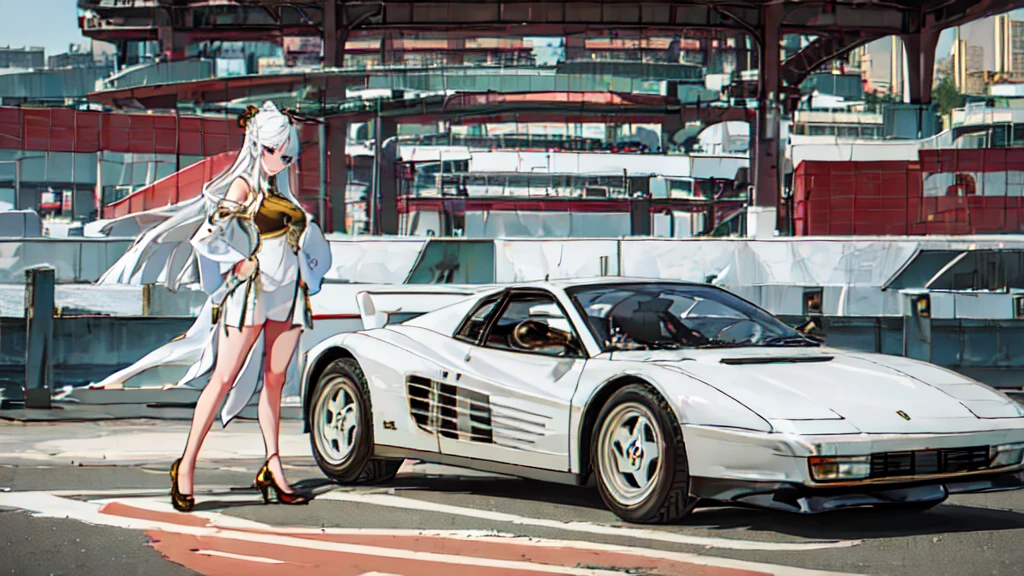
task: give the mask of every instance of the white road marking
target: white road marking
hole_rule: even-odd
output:
[[[126,504],[141,509],[166,513],[177,513],[170,502],[165,490],[162,495],[157,497],[129,498],[110,498],[88,501],[99,506],[110,503],[117,503]],[[198,517],[209,521],[211,525],[221,528],[240,529],[251,529],[264,530],[270,527],[266,524],[249,520],[243,518],[212,512],[195,511],[189,514],[193,517]],[[255,504],[253,497],[233,496],[217,496],[219,502],[240,502],[251,501]]]
[[[539,572],[572,576],[623,576],[621,571],[586,569],[553,565],[415,551],[411,550],[331,542],[249,531],[242,532],[211,527],[201,527],[123,517],[101,513],[99,504],[64,499],[42,492],[0,493],[0,506],[31,511],[37,516],[77,520],[96,525],[104,525],[139,530],[156,530],[199,537],[212,537],[296,548],[415,561],[453,564],[483,568],[496,568],[513,570],[525,573]]]
[[[354,492],[334,491],[316,496],[320,500],[332,500],[448,514],[506,523],[557,529],[566,531],[613,536],[697,546],[739,550],[782,551],[803,551],[852,547],[860,544],[861,540],[818,541],[814,542],[773,542],[697,536],[647,529],[608,526],[587,522],[564,522],[556,520],[528,517],[498,512],[448,505],[396,496],[377,494],[362,494]]]
[[[156,496],[169,494],[169,488],[155,489],[128,489],[82,490],[60,490],[46,491],[50,494],[61,497],[84,497],[103,496],[112,497],[123,496],[127,497],[138,496]],[[223,494],[227,494],[231,492],[231,488],[227,486],[221,487],[207,487],[203,490],[199,490],[197,494],[216,495],[220,500]],[[161,473],[166,476],[166,472]]]
[[[318,534],[339,535],[388,536],[427,536],[460,539],[475,539],[485,537],[517,537],[517,535],[493,530],[448,530],[402,529],[348,528],[322,527],[320,528],[302,527],[276,526],[216,512],[207,512],[193,511],[190,515],[208,520],[214,526],[225,528],[265,530],[283,534],[302,535]],[[121,503],[137,508],[157,512],[177,513],[166,496],[155,498],[113,498],[89,501],[94,504]],[[232,496],[218,499],[225,502],[242,502],[253,499],[250,497]]]
[[[93,524],[140,530],[156,530],[196,536],[207,536],[302,548],[394,558],[515,569],[530,572],[536,571],[599,576],[621,576],[621,572],[592,571],[529,563],[439,554],[303,539],[285,535],[314,533],[329,534],[415,536],[431,536],[503,543],[511,542],[531,546],[622,553],[706,566],[757,571],[779,576],[855,576],[850,574],[813,570],[688,553],[575,541],[550,540],[517,536],[487,531],[460,530],[364,529],[276,527],[216,513],[192,513],[216,521],[217,526],[200,527],[118,516],[99,512],[103,503],[118,502],[130,506],[166,512],[170,505],[150,499],[121,498],[96,502],[86,502],[58,497],[46,492],[0,493],[0,507],[26,510],[40,517],[66,518]],[[273,534],[231,530],[227,526],[254,528],[273,531]]]
[[[690,553],[665,551],[653,549],[595,543],[583,541],[570,541],[514,536],[515,544],[551,548],[567,548],[587,551],[621,553],[718,568],[728,568],[766,573],[778,576],[854,576],[856,575],[745,561],[719,557],[706,556]],[[487,536],[474,539],[481,542],[508,542],[508,537]]]
[[[213,550],[195,550],[195,554],[218,557],[237,560],[242,560],[252,562],[271,564],[284,564],[285,562],[280,560],[269,558],[243,555]]]

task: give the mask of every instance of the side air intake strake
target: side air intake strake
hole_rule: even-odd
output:
[[[471,389],[418,376],[408,376],[407,389],[410,414],[420,429],[437,434],[445,438],[498,445],[511,448],[525,448],[535,443],[536,439],[547,434],[547,417],[494,402],[487,395]]]

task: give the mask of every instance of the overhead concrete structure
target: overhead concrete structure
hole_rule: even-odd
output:
[[[79,7],[87,12],[81,23],[85,36],[110,40],[151,39],[160,40],[165,54],[174,57],[182,54],[190,38],[236,39],[296,35],[323,35],[325,67],[340,67],[344,62],[346,40],[354,33],[376,30],[386,34],[407,31],[475,31],[512,36],[568,36],[598,29],[657,31],[687,28],[711,28],[744,30],[759,48],[758,110],[753,157],[755,180],[751,217],[756,236],[775,232],[780,184],[781,151],[778,124],[789,94],[814,69],[872,40],[888,36],[900,36],[909,55],[908,79],[911,104],[930,104],[936,44],[943,29],[1024,6],[1024,0],[828,0],[817,2],[790,0],[690,0],[626,2],[621,0],[559,1],[508,0],[465,2],[452,0],[358,1],[318,0],[239,0],[233,4],[187,0],[150,0],[143,5],[102,0],[79,0]],[[802,50],[781,60],[780,43],[785,33],[818,37]]]

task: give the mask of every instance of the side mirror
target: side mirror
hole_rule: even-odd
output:
[[[811,318],[794,328],[803,335],[808,338],[819,343],[825,343],[826,339],[823,335],[816,333],[820,328],[820,327],[816,319]]]

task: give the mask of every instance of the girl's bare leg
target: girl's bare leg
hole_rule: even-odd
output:
[[[295,327],[289,322],[267,321],[265,327],[266,358],[264,366],[263,387],[258,406],[259,423],[263,434],[269,468],[282,491],[293,492],[286,480],[279,455],[279,438],[281,398],[288,368],[298,344],[301,328]]]
[[[262,326],[246,326],[240,329],[228,327],[226,336],[220,335],[216,364],[209,382],[202,392],[197,402],[185,450],[179,468],[179,491],[184,494],[192,494],[195,463],[201,446],[216,416],[217,411],[227,392],[231,387],[258,337]]]

